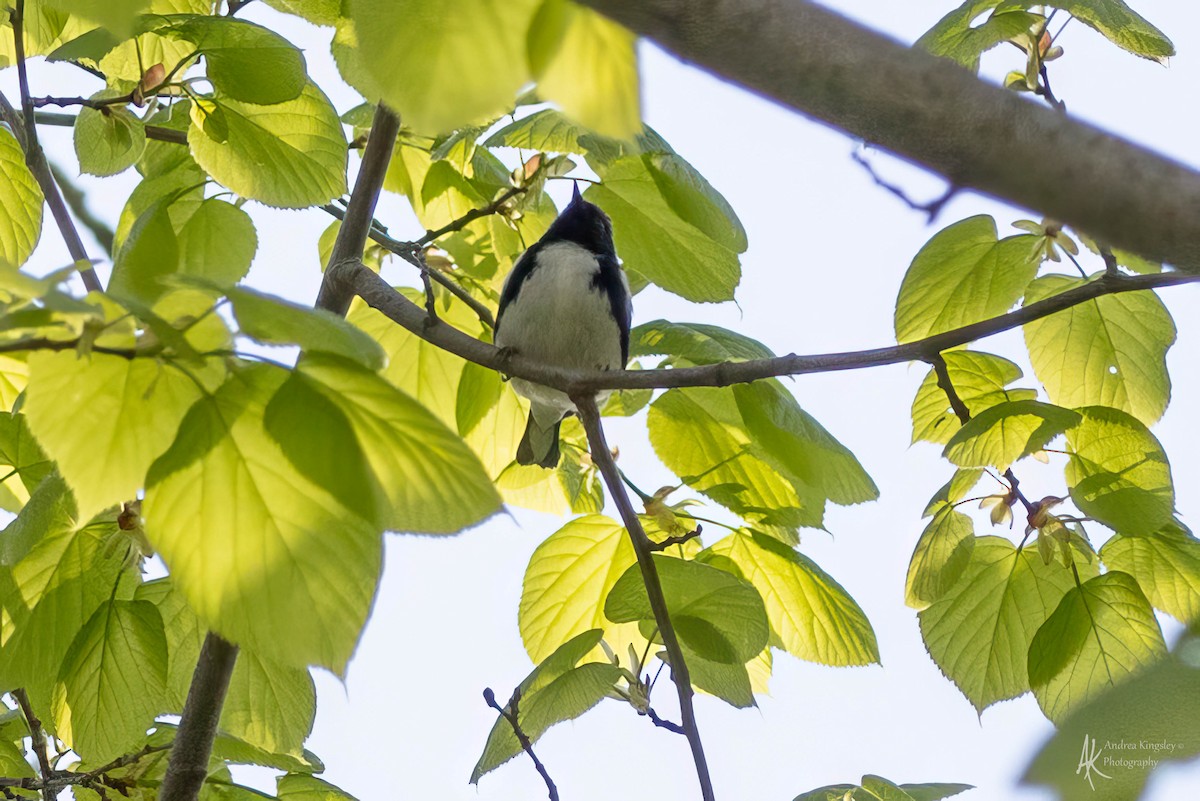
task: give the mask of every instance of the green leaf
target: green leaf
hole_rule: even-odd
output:
[[[746,664],[728,664],[704,658],[681,642],[682,649],[693,687],[720,698],[736,708],[741,709],[755,706],[754,691]],[[669,664],[669,656],[664,652],[660,652],[659,657]]]
[[[918,614],[921,632],[930,656],[980,713],[993,703],[1018,696],[1030,689],[1026,654],[1037,630],[1053,611],[1062,597],[1074,586],[1071,573],[1056,562],[1046,565],[1033,545],[1018,551],[1010,541],[994,536],[977,537],[970,561],[960,578],[943,596]],[[1086,576],[1086,564],[1079,571]]]
[[[162,279],[178,270],[180,255],[179,239],[171,217],[172,204],[181,194],[173,193],[156,200],[138,216],[125,237],[119,240],[113,266],[113,274],[109,290],[117,296],[127,296],[150,303],[165,291]]]
[[[1176,330],[1169,312],[1153,292],[1135,292],[1104,296],[1026,325],[1023,330],[1033,367],[1053,403],[1070,407],[1101,405],[1122,409],[1151,426],[1161,417],[1169,402],[1171,386],[1165,360],[1167,351],[1176,339]],[[1026,305],[1087,283],[1087,279],[1050,274],[1036,280],[1027,288]]]
[[[356,801],[355,797],[343,790],[323,780],[311,775],[303,774],[288,774],[277,778],[277,798],[281,801]]]
[[[505,112],[529,76],[524,53],[525,35],[536,6],[535,0],[462,0],[449,6],[435,0],[353,0],[350,4],[361,60],[385,100],[413,130],[434,135]]]
[[[539,97],[559,104],[567,115],[600,134],[621,139],[631,139],[641,128],[636,35],[594,11],[563,0],[545,0],[529,26],[527,43],[530,67],[537,82]]]
[[[380,568],[381,540],[378,529],[338,503],[330,493],[294,470],[263,427],[264,407],[286,378],[287,372],[261,364],[235,371],[215,395],[198,401],[187,414],[170,449],[151,467],[144,507],[146,530],[185,597],[204,624],[235,643],[244,644],[264,656],[296,668],[318,663],[341,673],[356,644],[372,600]]]
[[[920,536],[909,564],[905,587],[905,604],[921,611],[938,600],[955,584],[970,562],[975,543],[974,526],[971,518],[949,506],[942,506]]]
[[[150,0],[42,0],[43,4],[53,7],[98,24],[123,37],[131,35],[137,15],[146,10]]]
[[[1172,760],[1191,760],[1200,750],[1200,741],[1195,737],[1196,721],[1200,719],[1200,671],[1197,667],[1195,637],[1184,637],[1175,656],[1151,666],[1101,694],[1066,719],[1030,764],[1021,782],[1051,785],[1065,801],[1083,801],[1097,798],[1138,799],[1152,771]],[[1081,763],[1094,759],[1086,781]],[[1108,760],[1119,761],[1115,767]]]
[[[1174,493],[1169,463],[1158,441],[1140,421],[1124,412],[1100,406],[1081,408],[1082,421],[1066,433],[1070,457],[1065,472],[1072,499],[1083,513],[1123,534],[1150,534],[1170,522],[1174,513]]]
[[[513,122],[492,134],[484,143],[487,148],[507,147],[546,152],[583,154],[589,152],[580,142],[581,137],[587,137],[589,130],[566,117],[562,112],[552,109],[543,109]]]
[[[685,366],[704,365],[727,361],[739,361],[774,358],[775,354],[770,349],[753,339],[717,326],[697,323],[678,323],[665,320],[657,320],[634,327],[630,335],[630,351],[632,356],[666,355],[682,361]]]
[[[210,0],[150,0],[148,11],[154,17],[144,16],[135,24],[135,32],[144,26],[149,30],[131,40],[126,40],[104,55],[97,66],[110,82],[125,81],[132,83],[139,82],[145,69],[160,62],[169,70],[194,52],[194,46],[190,43],[159,34],[158,29],[165,27],[169,21],[158,15],[189,14],[207,15],[211,13],[212,7]]]
[[[13,742],[5,740],[0,740],[0,773],[7,777],[35,779],[36,774],[29,762],[23,749]]]
[[[55,475],[44,480],[0,538],[0,601],[6,613],[0,624],[0,685],[25,687],[37,704],[49,705],[53,682],[74,638],[100,604],[109,598],[124,565],[125,551],[112,518],[84,526],[76,522],[74,505],[65,484]]]
[[[30,358],[30,380],[25,411],[32,433],[57,465],[74,494],[80,518],[85,520],[107,507],[137,498],[151,464],[170,446],[187,411],[200,396],[200,390],[186,374],[155,359],[131,359],[96,353],[82,358],[72,351],[33,353]]]
[[[342,0],[264,0],[268,5],[282,12],[299,16],[315,25],[324,26],[333,26],[337,21],[341,12]]]
[[[532,660],[538,663],[569,639],[585,631],[599,629],[615,652],[624,652],[624,644],[637,638],[635,626],[613,625],[604,615],[605,600],[618,579],[637,560],[622,524],[602,515],[589,515],[570,521],[540,544],[531,556],[525,572],[518,616],[518,624],[525,647]]]
[[[770,630],[763,599],[753,585],[729,573],[707,565],[656,554],[654,558],[669,612],[681,643],[685,644],[703,658],[724,664],[744,664],[757,656],[767,644]],[[605,601],[604,614],[613,623],[655,620],[639,567],[633,565],[620,576]]]
[[[845,589],[807,557],[777,540],[760,533],[738,532],[726,537],[707,549],[707,553],[729,559],[761,595],[775,641],[791,654],[805,660],[833,666],[861,665],[878,663],[879,655],[875,634],[864,612]]]
[[[1090,579],[1067,593],[1033,638],[1028,655],[1029,680],[1040,707],[1049,718],[1057,723],[1105,688],[1116,684],[1164,655],[1166,647],[1152,609],[1134,577],[1114,571]]]
[[[616,247],[626,266],[662,288],[694,302],[719,302],[732,300],[741,276],[738,254],[746,249],[741,225],[712,187],[698,181],[680,167],[678,155],[625,156],[610,163],[594,165],[604,182],[586,189],[585,198],[601,207],[612,219]]]
[[[577,663],[597,646],[602,634],[600,630],[592,630],[583,633],[566,642],[540,663],[520,684],[517,711],[518,724],[532,743],[554,724],[580,716],[601,701],[621,677],[621,669],[611,664],[591,662],[576,667]],[[499,715],[490,732],[482,754],[471,774],[470,783],[477,783],[480,777],[521,753],[522,748],[513,731],[511,722]],[[511,714],[511,702],[504,707]]]
[[[802,410],[792,394],[786,391],[778,381],[768,380],[733,386],[733,392],[748,434],[770,458],[806,484],[815,487],[834,503],[841,505],[857,504],[878,498],[878,489],[852,453],[832,436],[813,418]]]
[[[918,784],[903,784],[898,787],[917,801],[937,801],[973,789],[973,785],[957,783],[920,783]]]
[[[964,498],[969,491],[976,486],[984,472],[984,468],[960,468],[955,470],[951,480],[941,487],[938,491],[930,500],[922,514],[922,518],[934,515],[947,505],[955,504]]]
[[[300,306],[267,294],[240,287],[225,289],[242,333],[262,343],[278,345],[297,344],[306,352],[320,352],[334,354],[353,360],[374,371],[382,368],[385,362],[384,354],[379,344],[367,334],[338,316],[323,310]]]
[[[248,273],[258,246],[256,229],[249,215],[238,206],[217,198],[210,198],[201,202],[182,227],[178,229],[179,274],[206,278],[221,284],[232,285],[243,279]]]
[[[324,203],[346,192],[347,145],[338,115],[328,99],[315,84],[308,83],[296,99],[267,106],[255,105],[224,97],[210,98],[194,105],[188,139],[192,154],[201,167],[223,185],[242,196],[276,207],[301,208]],[[216,128],[205,122],[217,114],[224,123]]]
[[[108,176],[118,174],[134,164],[141,157],[146,145],[145,124],[125,106],[120,104],[111,104],[99,109],[84,106],[80,111],[74,126],[74,147],[83,173],[101,176]],[[119,94],[112,90],[104,90],[92,96],[95,101]]]
[[[1058,0],[1054,5],[1062,9],[1092,28],[1123,49],[1136,55],[1164,63],[1168,57],[1175,55],[1175,48],[1167,36],[1120,0]]]
[[[1004,358],[987,353],[967,351],[951,351],[943,354],[951,384],[954,390],[973,416],[992,406],[1008,401],[1032,400],[1036,398],[1037,392],[1031,389],[1004,389],[1022,376],[1022,372],[1016,364]],[[945,391],[938,385],[936,371],[931,369],[918,389],[912,405],[913,434],[911,442],[926,441],[944,445],[962,426],[951,407]]]
[[[372,372],[344,359],[314,353],[306,356],[276,398],[298,386],[317,395],[337,410],[356,436],[361,455],[347,449],[339,456],[349,462],[348,471],[364,456],[372,474],[385,528],[393,530],[422,533],[455,533],[482,520],[499,510],[501,501],[481,463],[461,439],[421,405]],[[303,405],[281,412],[275,399],[267,410],[267,428],[290,456],[304,452],[303,460],[292,460],[301,468],[322,458],[321,448],[312,449],[308,441],[314,426]],[[347,487],[347,500],[356,500],[360,489]]]
[[[915,46],[926,50],[934,55],[949,58],[973,71],[978,71],[980,56],[997,45],[1025,33],[1044,19],[1042,15],[1007,7],[994,11],[985,21],[976,25],[971,24],[980,14],[999,5],[1002,0],[970,0],[964,5],[948,14],[936,25],[916,41]]]
[[[6,200],[0,206],[0,263],[19,268],[28,259],[39,239],[41,230],[43,195],[34,178],[26,166],[23,152],[12,132],[5,127],[0,127],[0,196]]]
[[[281,36],[263,27],[243,20],[220,16],[197,16],[162,31],[167,34],[190,42],[205,57],[207,77],[220,94],[231,99],[257,105],[271,105],[296,99],[306,87],[307,77],[305,60],[300,50]]]
[[[110,600],[98,608],[72,642],[58,676],[53,707],[56,734],[81,756],[94,762],[103,763],[132,750],[142,740],[157,714],[166,710],[167,644],[159,611],[151,602],[132,600]]]
[[[0,412],[0,475],[9,476],[0,483],[0,506],[16,515],[29,499],[31,493],[54,468],[30,433],[24,415]]]
[[[1041,449],[1056,437],[1080,422],[1081,416],[1074,411],[1032,400],[1021,400],[1001,403],[986,409],[973,418],[949,439],[943,454],[954,464],[961,467],[994,467],[1002,473],[1013,463]]]
[[[825,498],[822,493],[781,470],[766,454],[761,443],[751,437],[741,416],[733,390],[728,388],[669,389],[650,406],[648,422],[651,443],[662,462],[690,486],[752,523],[789,527],[822,525]]]
[[[990,216],[978,215],[953,224],[935,234],[918,252],[905,275],[896,303],[895,326],[897,341],[910,342],[1003,314],[1020,298],[1041,264],[1036,237],[1026,234],[997,239],[995,222]]]
[[[1178,525],[1170,524],[1159,530],[1135,536],[1119,534],[1112,537],[1102,548],[1100,554],[1102,560],[1111,570],[1124,572],[1133,576],[1154,606],[1170,614],[1183,623],[1190,623],[1200,618],[1200,541]]]

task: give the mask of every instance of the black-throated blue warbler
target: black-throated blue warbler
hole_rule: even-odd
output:
[[[543,236],[518,259],[505,282],[499,303],[494,340],[496,346],[555,367],[586,370],[624,369],[628,358],[632,304],[628,283],[616,256],[610,219],[600,208],[583,199],[576,184],[572,200]],[[560,457],[559,434],[562,419],[576,409],[565,393],[522,379],[512,379],[515,391],[532,402],[526,429],[517,451],[518,464],[556,468]],[[603,403],[609,393],[598,393],[597,404]]]

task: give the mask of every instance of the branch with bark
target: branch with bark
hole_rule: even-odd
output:
[[[483,695],[488,706],[496,710],[510,725],[521,747],[530,758],[546,784],[550,801],[559,801],[559,796],[557,788],[544,765],[533,750],[532,742],[519,723],[519,711],[520,689],[516,689],[510,699],[507,708],[501,706],[496,700],[493,690],[489,687],[484,689]]]

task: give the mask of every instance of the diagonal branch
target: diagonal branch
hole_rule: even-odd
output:
[[[49,758],[45,734],[40,720],[34,711],[25,690],[20,688],[13,690],[12,695],[17,702],[26,721],[27,727],[30,734],[32,746],[38,761],[43,785],[54,777],[56,773]],[[49,795],[44,793],[44,797],[49,799]]]
[[[544,765],[536,755],[531,742],[519,723],[518,707],[520,696],[520,688],[515,690],[509,703],[510,709],[506,709],[497,702],[492,688],[484,688],[483,695],[488,706],[496,710],[510,725],[522,748],[532,760],[537,771],[541,776],[546,784],[550,801],[559,801],[559,796],[557,788]]]
[[[999,316],[905,344],[859,351],[812,355],[791,354],[774,358],[720,363],[700,367],[620,371],[580,371],[559,369],[497,348],[472,337],[440,320],[430,320],[422,309],[389,286],[386,281],[353,258],[333,264],[327,272],[335,273],[372,307],[417,336],[467,360],[498,371],[561,390],[571,395],[607,389],[635,389],[733,385],[766,378],[867,368],[931,358],[943,351],[1000,333],[1106,295],[1200,282],[1200,274],[1170,273],[1131,276],[1106,274],[1062,293]]]
[[[598,466],[631,540],[657,626],[669,658],[673,681],[676,686],[680,707],[683,731],[691,749],[704,801],[713,801],[714,793],[692,702],[693,693],[689,671],[671,619],[653,556],[653,543],[646,534],[628,496],[606,441],[594,395],[582,392],[572,396],[587,435],[593,461]]]
[[[813,2],[790,0],[581,0],[585,4],[650,38],[685,61],[696,63],[745,88],[942,175],[952,186],[968,188],[1041,212],[1118,247],[1192,271],[1200,271],[1200,230],[1194,210],[1200,209],[1200,172],[981,80],[967,70],[861,26]]]

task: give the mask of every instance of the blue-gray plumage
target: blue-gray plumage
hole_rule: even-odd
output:
[[[602,210],[581,198],[577,184],[572,201],[539,240],[517,260],[502,289],[494,336],[495,345],[550,365],[573,369],[623,369],[627,361],[632,310],[629,285],[616,257],[610,220]],[[514,390],[531,401],[528,423],[517,453],[518,464],[555,468],[559,460],[559,431],[562,419],[576,408],[563,392],[521,379],[513,379]],[[600,393],[596,402],[603,403],[609,393]]]

